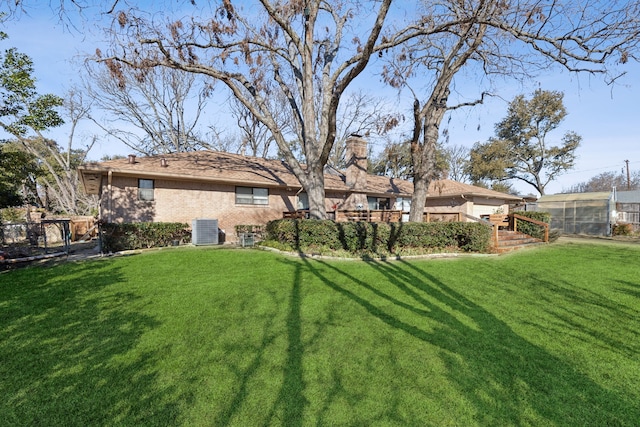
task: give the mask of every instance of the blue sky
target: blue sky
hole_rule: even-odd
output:
[[[505,116],[508,102],[516,95],[523,93],[529,95],[537,88],[563,91],[565,95],[565,105],[569,114],[561,127],[550,136],[559,140],[566,130],[576,131],[583,138],[575,168],[547,186],[547,194],[559,192],[602,172],[620,172],[625,166],[625,160],[629,160],[630,170],[640,170],[640,109],[638,105],[640,98],[640,64],[628,64],[625,76],[618,80],[615,86],[608,86],[597,76],[572,76],[556,72],[549,75],[540,76],[525,87],[515,83],[499,88],[500,98],[489,99],[484,105],[455,112],[449,125],[451,143],[470,147],[477,141],[485,141],[493,134],[494,124]],[[65,29],[49,9],[45,9],[6,23],[3,28],[9,35],[9,40],[3,42],[3,48],[14,47],[31,57],[34,62],[39,93],[52,93],[62,96],[77,80],[81,69],[72,60],[84,54],[94,52],[98,45],[99,33],[83,36]],[[124,146],[103,140],[93,148],[90,157],[97,160],[104,154],[128,154],[131,150]],[[381,84],[375,79],[366,78],[358,83],[363,89],[378,93]],[[52,131],[49,136],[62,142],[67,139],[64,127]],[[516,183],[515,187],[523,193],[532,192],[532,187]],[[92,129],[85,129],[86,136]]]

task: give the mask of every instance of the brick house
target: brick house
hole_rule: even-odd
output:
[[[199,151],[144,157],[136,157],[84,164],[78,169],[86,193],[100,195],[100,219],[109,222],[183,222],[189,224],[196,218],[216,218],[220,228],[226,232],[226,242],[233,242],[236,238],[234,231],[235,225],[260,224],[283,217],[283,212],[292,212],[309,208],[306,194],[288,165],[281,160],[272,160],[214,151]],[[413,185],[408,181],[367,174],[367,143],[360,137],[351,137],[347,143],[347,167],[344,172],[327,168],[325,175],[326,208],[328,212],[363,210],[391,210],[408,211]],[[435,214],[461,213],[476,216],[501,210],[507,212],[509,203],[519,201],[518,197],[448,180],[441,180],[431,184],[425,211]]]

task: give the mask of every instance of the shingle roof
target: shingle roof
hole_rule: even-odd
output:
[[[237,184],[256,185],[297,189],[302,187],[290,168],[284,161],[252,157],[223,152],[207,151],[177,153],[143,157],[136,157],[135,163],[130,163],[128,158],[97,162],[86,163],[78,169],[83,175],[98,174],[106,174],[110,171],[120,175],[141,176],[185,180],[213,181]],[[518,197],[446,179],[432,182],[429,188],[428,197],[434,198],[464,195],[519,201]],[[410,197],[413,191],[413,184],[409,181],[374,175],[368,175],[366,193],[372,195],[393,195],[403,197]],[[325,178],[325,190],[349,192],[350,188],[345,183],[344,173],[326,173]],[[166,160],[166,167],[162,165],[162,158]],[[87,179],[83,180],[87,186]]]
[[[507,194],[484,188],[447,179],[441,179],[443,180],[431,181],[427,195],[431,198],[459,196],[459,195],[481,197],[497,199],[502,199],[510,201],[521,201],[522,197]]]
[[[130,163],[127,158],[85,164],[80,170],[110,172],[126,175],[144,175],[185,179],[226,181],[233,182],[259,183],[263,185],[286,186],[299,186],[298,181],[290,169],[284,162],[215,151],[199,151],[195,152],[177,153],[143,157],[136,157],[134,163]],[[161,163],[162,159],[166,159],[167,166],[163,167]]]

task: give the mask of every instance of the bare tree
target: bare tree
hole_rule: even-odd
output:
[[[236,98],[230,99],[230,111],[235,118],[242,135],[241,137],[240,150],[243,154],[248,154],[257,157],[267,158],[269,153],[273,138],[268,128],[243,104]]]
[[[413,113],[414,127],[411,145],[414,191],[411,207],[410,220],[421,221],[428,187],[433,175],[440,126],[446,111],[480,104],[488,94],[492,93],[496,79],[526,79],[554,65],[569,71],[604,75],[610,83],[620,75],[611,67],[637,58],[637,49],[640,42],[640,22],[637,18],[640,8],[637,0],[621,2],[603,2],[595,0],[564,0],[549,2],[534,0],[512,1],[494,0],[462,1],[443,0],[423,2],[423,10],[415,24],[443,30],[410,40],[395,50],[383,74],[387,82],[397,88],[411,88],[414,99]],[[458,93],[457,88],[463,86],[463,80],[476,77],[478,90],[476,94]]]
[[[616,172],[604,172],[594,176],[588,180],[574,185],[563,191],[563,193],[574,193],[593,192],[610,191],[614,188],[622,191],[630,189],[633,190],[640,188],[640,169],[629,174],[629,176],[623,171],[618,173]]]
[[[452,145],[443,147],[444,155],[448,165],[447,169],[448,177],[453,180],[464,183],[470,183],[470,176],[468,172],[468,164],[470,156],[470,148],[460,145]]]
[[[213,9],[185,19],[167,19],[161,23],[160,14],[132,10],[119,12],[112,33],[118,47],[102,57],[101,61],[119,61],[138,68],[167,67],[207,76],[220,82],[268,128],[279,150],[308,194],[311,217],[322,218],[326,216],[323,171],[336,138],[336,113],[341,98],[354,79],[365,69],[373,53],[400,43],[407,38],[408,29],[388,35],[378,43],[392,0],[352,2],[338,1],[277,1],[263,0],[245,3],[237,8],[229,0],[223,0]],[[287,100],[287,109],[296,126],[280,129],[268,99],[275,95],[274,90]],[[291,140],[300,142],[305,165],[298,161],[289,144]],[[423,28],[411,28],[412,32],[422,32]]]
[[[403,117],[398,113],[382,98],[372,96],[362,91],[359,91],[346,96],[339,106],[336,116],[336,138],[327,162],[331,166],[338,169],[345,167],[345,154],[346,140],[353,134],[365,135],[372,138],[385,135],[402,121]],[[241,151],[254,156],[267,158],[274,139],[269,129],[261,122],[236,98],[231,98],[230,103],[230,108],[242,132]],[[271,108],[281,129],[294,129],[297,123],[286,114],[287,100],[276,96],[267,101],[273,104]],[[301,145],[296,141],[290,141],[290,147],[298,159],[303,161],[305,156],[301,155]],[[291,134],[297,133],[293,130]]]
[[[61,152],[56,153],[54,149],[48,145],[50,154],[45,162],[52,162],[53,164],[47,166],[48,171],[58,171],[58,179],[52,174],[46,174],[42,179],[44,186],[49,190],[49,194],[58,209],[69,214],[86,215],[96,211],[98,206],[98,198],[94,195],[87,195],[82,189],[77,171],[77,167],[85,161],[86,157],[98,138],[95,134],[84,138],[77,134],[77,129],[80,122],[88,119],[91,111],[91,103],[85,100],[81,92],[71,89],[63,101],[63,111],[68,120],[69,130],[66,143]],[[78,147],[80,139],[85,143],[82,148]]]
[[[96,138],[92,136],[85,147],[78,148],[78,137],[76,129],[80,121],[84,120],[88,111],[77,93],[71,91],[68,96],[63,102],[63,116],[68,119],[69,132],[65,146],[45,137],[38,130],[31,135],[15,135],[17,139],[11,145],[15,149],[30,154],[38,168],[37,172],[28,178],[23,191],[28,198],[36,202],[48,210],[74,215],[86,215],[96,210],[98,205],[97,197],[85,194],[82,190],[76,168],[84,161]]]
[[[410,220],[421,221],[429,182],[434,177],[439,127],[447,111],[481,103],[487,95],[495,91],[497,79],[526,79],[554,65],[569,71],[605,75],[610,83],[620,76],[610,69],[615,61],[621,64],[637,59],[637,48],[640,41],[639,1],[562,0],[547,2],[536,0],[431,0],[418,3],[377,0],[348,1],[258,0],[244,2],[236,8],[230,0],[209,1],[201,9],[177,18],[164,11],[127,9],[127,0],[113,2],[112,47],[99,60],[125,63],[138,69],[166,67],[206,76],[221,83],[269,129],[278,148],[308,194],[312,217],[324,218],[324,169],[337,136],[336,115],[342,95],[377,55],[390,60],[383,77],[394,87],[410,87],[413,95],[413,130],[411,147],[414,185]],[[287,108],[295,126],[279,128],[268,100],[277,93],[288,100]],[[478,93],[461,93],[457,90],[470,78],[477,82]],[[299,141],[304,165],[295,157],[290,141]],[[389,14],[392,4],[398,8]]]
[[[337,112],[336,139],[328,161],[329,166],[340,169],[346,165],[345,157],[346,141],[353,134],[363,135],[369,138],[383,137],[403,121],[402,115],[384,99],[361,90],[347,96],[341,103]]]
[[[34,11],[40,12],[43,8],[49,8],[54,15],[57,15],[59,22],[64,25],[67,30],[72,31],[80,32],[85,28],[89,17],[99,17],[112,14],[118,7],[126,6],[132,3],[135,4],[137,0],[29,0],[0,0],[0,7],[9,19],[19,19],[24,15],[28,15]],[[196,0],[183,0],[176,3],[194,3]],[[80,16],[81,20],[76,19]]]
[[[209,145],[211,150],[224,152],[241,153],[243,149],[243,144],[241,138],[234,134],[219,131],[212,126],[207,134],[207,141],[211,141]]]
[[[71,89],[63,101],[63,115],[67,120],[69,128],[66,144],[63,146],[45,137],[37,131],[34,136],[27,138],[18,138],[23,149],[35,157],[42,171],[37,180],[40,203],[49,210],[61,212],[73,215],[87,215],[95,211],[98,205],[97,197],[83,193],[76,167],[85,161],[87,155],[96,141],[96,136],[89,137],[84,146],[79,149],[76,130],[80,122],[87,119],[90,111],[90,104],[84,101],[81,93]]]
[[[106,112],[104,117],[92,117],[95,123],[107,134],[115,138],[134,150],[147,155],[189,151],[211,147],[200,135],[198,127],[212,89],[210,85],[202,82],[196,75],[169,68],[154,68],[136,69],[119,62],[110,61],[105,63],[86,62],[85,85],[88,93],[94,101],[94,107]]]

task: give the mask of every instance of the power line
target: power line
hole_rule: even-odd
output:
[[[599,171],[605,170],[609,170],[615,168],[620,168],[621,164],[615,164],[617,165],[606,166],[590,169],[576,170],[572,170],[565,173],[562,175],[567,175],[581,173]],[[627,161],[627,165],[640,164],[640,161],[630,162]]]

